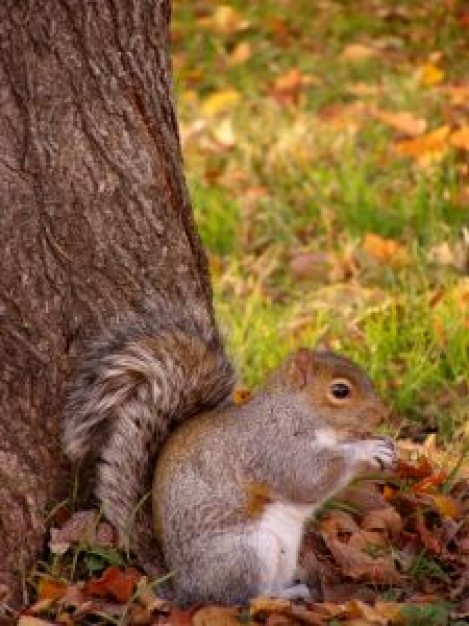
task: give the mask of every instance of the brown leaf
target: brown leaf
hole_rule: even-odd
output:
[[[55,626],[55,622],[51,622],[33,616],[27,615],[21,615],[17,622],[17,626]]]
[[[365,530],[380,533],[387,539],[396,539],[402,531],[403,525],[401,517],[395,509],[390,506],[386,506],[386,507],[368,512],[363,518],[361,522],[361,526],[363,530]]]
[[[239,615],[240,611],[238,607],[207,606],[200,609],[193,615],[192,622],[193,626],[239,626]]]
[[[136,584],[143,575],[134,568],[121,569],[113,566],[107,568],[99,579],[90,579],[85,585],[85,592],[90,595],[103,598],[110,597],[122,603],[128,602],[134,592]]]
[[[363,618],[367,624],[374,624],[386,626],[388,623],[388,618],[383,615],[373,607],[359,600],[350,600],[346,605],[346,612],[349,617],[353,619],[359,618]]]
[[[185,610],[182,610],[175,606],[171,607],[169,618],[169,623],[173,626],[192,626],[192,620],[195,612],[201,607],[197,605]]]
[[[436,554],[440,554],[442,550],[442,547],[438,539],[431,530],[427,527],[426,523],[425,518],[421,511],[417,511],[414,518],[415,528],[422,543],[427,549]]]
[[[116,534],[111,525],[103,521],[99,512],[94,510],[82,510],[74,513],[72,517],[59,529],[52,529],[49,545],[50,550],[55,554],[60,554],[66,551],[71,543],[85,543],[91,545],[98,545],[104,547],[116,547]]]
[[[299,252],[293,256],[290,262],[290,269],[294,277],[299,280],[308,279],[317,279],[326,282],[331,268],[331,261],[329,255],[321,252]]]

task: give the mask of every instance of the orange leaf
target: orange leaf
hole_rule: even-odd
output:
[[[49,599],[56,600],[61,598],[65,595],[67,588],[67,584],[58,580],[48,577],[44,577],[40,579],[37,587],[38,597],[42,599]]]
[[[469,126],[464,126],[451,134],[450,139],[450,144],[455,147],[469,152]]]
[[[229,66],[235,66],[244,63],[252,56],[252,52],[251,45],[247,42],[240,42],[232,51],[229,57]]]
[[[394,146],[395,150],[398,155],[407,156],[415,159],[423,164],[434,158],[441,157],[447,146],[448,140],[450,133],[450,127],[446,125],[435,130],[416,138],[398,142]]]
[[[272,88],[272,94],[279,103],[297,103],[300,93],[307,85],[316,84],[320,81],[318,78],[311,75],[306,75],[302,73],[296,68],[292,68],[283,74],[277,77]]]
[[[238,406],[244,404],[250,400],[252,396],[252,392],[246,388],[236,388],[233,393],[232,398],[234,404]]]
[[[398,257],[402,257],[405,252],[405,248],[398,242],[394,240],[385,238],[379,235],[371,233],[365,235],[362,245],[363,250],[370,256],[377,261],[385,264]]]
[[[398,142],[395,145],[395,150],[397,154],[411,157],[421,162],[425,162],[433,158],[441,156],[447,146],[447,141],[450,134],[450,127],[446,125],[417,138]]]
[[[441,470],[434,473],[424,478],[419,482],[412,486],[412,491],[418,493],[424,493],[430,491],[443,484],[447,477],[447,473]]]
[[[107,568],[99,579],[92,579],[85,584],[85,592],[91,595],[101,597],[111,597],[122,603],[127,602],[133,594],[136,584],[142,575],[135,568],[128,568],[123,570],[115,566],[112,566]]]

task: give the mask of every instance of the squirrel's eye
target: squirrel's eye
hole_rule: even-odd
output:
[[[331,401],[335,403],[339,403],[345,401],[351,396],[352,390],[351,384],[347,380],[341,379],[340,380],[336,380],[331,383],[328,392],[328,396]]]

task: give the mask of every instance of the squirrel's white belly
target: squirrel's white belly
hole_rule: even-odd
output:
[[[276,502],[266,506],[262,516],[251,530],[249,537],[249,545],[257,554],[260,564],[261,574],[259,594],[281,594],[285,589],[293,584],[298,564],[298,554],[303,533],[304,524],[307,518],[311,516],[314,509],[310,506]]]

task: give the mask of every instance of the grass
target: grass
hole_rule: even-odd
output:
[[[172,51],[186,172],[202,239],[209,255],[218,314],[242,377],[248,385],[257,385],[288,351],[299,345],[321,343],[347,353],[365,365],[403,423],[436,430],[446,442],[465,431],[468,412],[466,389],[469,355],[469,283],[467,279],[461,230],[468,220],[469,175],[467,153],[444,145],[427,161],[398,156],[393,146],[405,135],[371,115],[370,110],[405,111],[427,122],[427,132],[448,124],[453,130],[466,125],[469,103],[452,104],[445,88],[460,84],[469,71],[468,25],[462,19],[464,2],[431,3],[425,0],[293,1],[251,3],[233,0],[228,7],[207,1],[178,0],[174,5]],[[401,254],[378,260],[366,251],[366,236],[376,234],[399,245]],[[276,81],[293,69],[306,82],[281,95]],[[374,51],[367,59],[344,59],[344,53],[351,44],[360,44]],[[300,277],[294,259],[306,253],[314,260]],[[442,73],[435,83],[420,78],[427,65]],[[249,46],[245,59],[233,61],[238,46]],[[214,94],[222,100],[214,107],[208,102]],[[448,253],[446,260],[437,254],[444,244]],[[233,89],[238,95],[230,101],[224,94]]]

